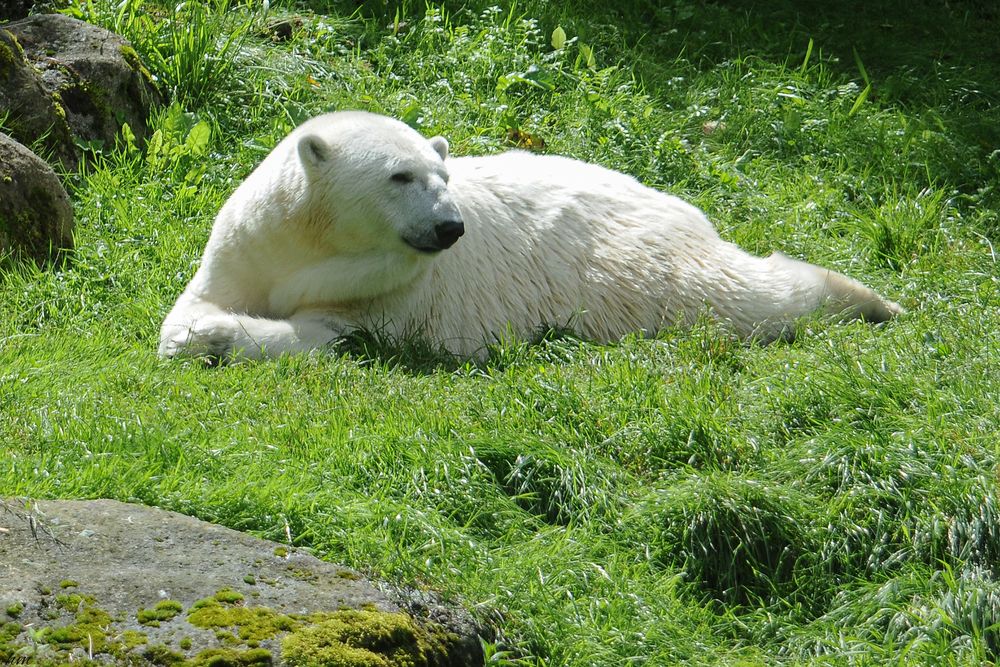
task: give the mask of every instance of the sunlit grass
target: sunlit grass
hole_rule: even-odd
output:
[[[491,665],[749,664],[980,664],[1000,658],[997,634],[1000,345],[997,197],[1000,180],[997,63],[979,53],[996,22],[971,5],[881,16],[874,7],[754,10],[689,4],[528,3],[492,9],[486,3],[272,2],[266,18],[293,26],[281,40],[267,30],[261,5],[183,7],[94,1],[74,5],[93,19],[128,27],[173,102],[154,116],[149,147],[104,154],[74,184],[77,247],[66,266],[44,270],[23,266],[0,275],[0,487],[5,495],[115,498],[161,506],[301,546],[376,575],[441,590],[499,630]],[[419,339],[390,343],[376,331],[355,335],[329,353],[208,369],[195,362],[162,362],[155,357],[158,323],[195,269],[215,212],[235,186],[288,130],[306,116],[336,108],[364,108],[401,117],[425,133],[447,135],[457,155],[537,148],[593,160],[689,198],[707,211],[725,237],[763,255],[775,249],[848,272],[904,304],[910,312],[884,327],[805,320],[794,343],[747,347],[712,323],[601,347],[559,331],[493,346],[484,364],[449,358]]]

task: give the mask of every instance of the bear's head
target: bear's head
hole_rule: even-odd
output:
[[[297,151],[305,172],[314,221],[323,226],[325,239],[336,247],[355,252],[401,252],[430,255],[451,247],[464,233],[463,221],[448,189],[448,171],[445,163],[448,153],[448,142],[440,135],[428,140],[404,123],[387,117],[363,112],[337,112],[313,119],[298,129]]]

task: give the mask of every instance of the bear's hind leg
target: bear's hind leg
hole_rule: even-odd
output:
[[[813,309],[818,306],[822,311],[843,322],[858,319],[873,323],[885,322],[906,311],[898,304],[884,298],[865,285],[841,273],[816,265],[790,258],[780,253],[774,253],[768,259],[771,263],[784,265],[787,269],[797,273],[806,286],[806,293],[815,299]],[[797,313],[802,316],[808,313]]]

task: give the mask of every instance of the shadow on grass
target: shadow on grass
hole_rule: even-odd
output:
[[[502,371],[530,360],[534,362],[564,362],[569,360],[575,350],[588,343],[571,330],[564,328],[543,328],[532,337],[524,340],[506,339],[485,346],[473,356],[456,355],[417,334],[398,340],[370,330],[358,330],[342,338],[331,346],[331,351],[348,357],[360,364],[376,364],[414,374],[427,375],[443,371],[448,372],[463,371],[472,375]]]
[[[752,55],[779,61],[793,53],[804,53],[811,38],[818,48],[837,57],[844,71],[858,76],[852,51],[857,50],[873,77],[887,78],[903,67],[918,76],[929,74],[941,66],[958,67],[991,74],[1000,69],[1000,42],[994,38],[1000,25],[1000,9],[978,0],[957,0],[946,4],[929,0],[873,2],[860,0],[832,3],[817,0],[765,2],[757,0],[732,0],[718,4],[690,1],[625,0],[615,3],[593,0],[557,4],[544,0],[523,0],[515,4],[493,0],[449,0],[433,3],[454,16],[480,12],[497,5],[506,13],[538,19],[542,29],[571,24],[582,41],[599,44],[605,40],[611,52],[627,49],[672,45],[676,51],[661,50],[647,54],[652,57],[671,61],[682,55],[698,67],[709,67],[732,58]],[[426,3],[407,0],[365,0],[361,2],[313,0],[302,3],[317,11],[350,12],[358,10],[363,17],[375,19],[378,25],[391,26],[398,15],[407,22],[422,17]],[[1000,90],[1000,78],[982,75],[980,83],[993,89],[981,91],[990,98]],[[672,36],[671,40],[651,40],[657,34]],[[616,47],[610,38],[623,38]]]
[[[948,2],[890,0],[875,3],[852,0],[833,4],[816,0],[767,2],[741,0],[719,3],[684,1],[627,0],[616,3],[592,0],[569,3],[523,0],[516,4],[489,0],[447,0],[433,5],[443,7],[453,24],[464,24],[468,18],[498,4],[506,15],[536,19],[544,36],[561,25],[569,36],[594,47],[599,67],[620,64],[633,71],[650,94],[675,107],[691,103],[683,93],[697,82],[698,75],[733,61],[752,58],[798,70],[811,50],[811,64],[822,60],[824,67],[864,88],[870,82],[866,102],[881,107],[899,107],[918,120],[921,129],[944,134],[962,147],[961,158],[949,163],[941,177],[984,206],[1000,201],[1000,162],[994,155],[1000,140],[1000,39],[1000,10],[989,3],[967,0]],[[316,11],[358,15],[372,19],[367,30],[376,40],[399,24],[414,25],[426,12],[426,3],[409,0],[309,0],[305,4]],[[679,87],[674,82],[688,80]]]

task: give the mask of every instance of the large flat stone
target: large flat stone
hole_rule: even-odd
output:
[[[19,502],[8,500],[0,504],[0,663],[14,659],[55,662],[87,658],[114,664],[165,664],[172,660],[216,657],[207,650],[226,649],[225,659],[271,661],[277,664],[303,664],[305,658],[291,654],[303,642],[285,641],[291,633],[309,637],[310,645],[329,641],[328,664],[355,664],[337,661],[342,636],[365,634],[367,625],[385,637],[363,640],[371,651],[392,663],[394,651],[407,650],[415,664],[440,665],[483,664],[476,627],[465,613],[433,602],[416,606],[406,596],[369,582],[354,571],[318,559],[302,551],[169,511],[108,500]],[[151,614],[140,615],[140,610],[154,611],[159,602],[161,611],[181,610],[150,625]],[[357,624],[358,633],[326,633],[326,629]]]

